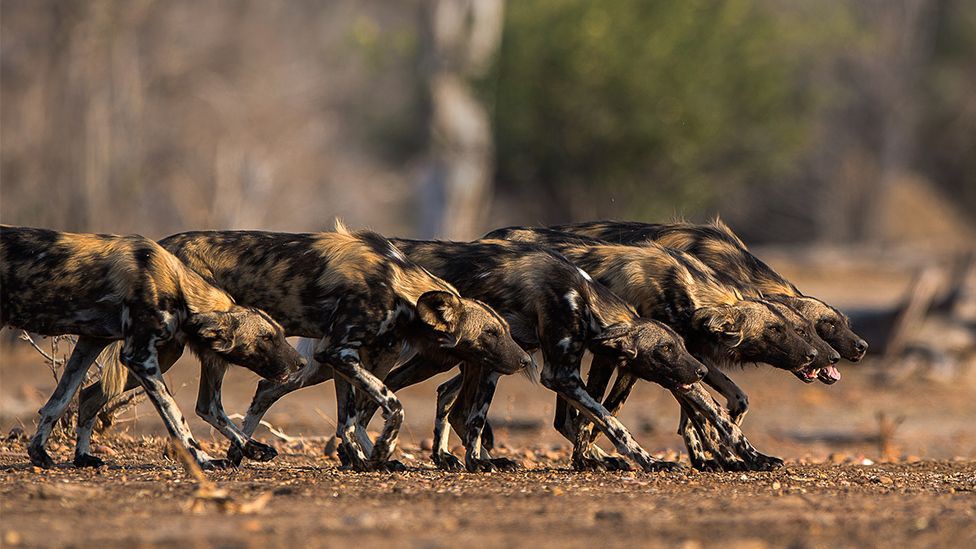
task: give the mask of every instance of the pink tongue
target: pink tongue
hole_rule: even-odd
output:
[[[824,370],[830,379],[837,381],[841,379],[841,374],[837,368],[833,366],[827,366]]]

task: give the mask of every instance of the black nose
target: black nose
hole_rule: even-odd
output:
[[[856,351],[860,353],[865,353],[868,348],[868,344],[864,339],[859,339],[854,345]]]
[[[809,364],[811,362],[818,356],[818,354],[817,350],[810,348],[805,355],[805,358]]]
[[[526,355],[525,355],[520,359],[520,364],[522,368],[527,368],[531,366],[532,364],[532,360],[530,356]]]
[[[703,366],[699,366],[696,370],[696,376],[699,378],[703,378],[708,372],[707,368]]]
[[[841,358],[839,354],[835,351],[833,351],[829,358],[830,364],[836,364],[840,359]]]

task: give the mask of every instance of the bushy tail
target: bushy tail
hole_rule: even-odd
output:
[[[299,354],[307,360],[309,365],[315,363],[314,354],[315,348],[318,340],[316,339],[301,337],[295,347]]]
[[[105,348],[99,355],[98,360],[103,365],[101,380],[102,389],[107,398],[111,399],[123,393],[127,382],[128,374],[128,370],[120,361],[120,354],[123,341],[116,341]]]
[[[535,384],[541,384],[541,372],[536,360],[534,354],[530,354],[531,361],[530,365],[521,371],[521,374]]]

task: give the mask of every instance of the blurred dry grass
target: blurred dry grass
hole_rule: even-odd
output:
[[[428,79],[444,55],[431,45],[431,7],[444,4],[467,5],[465,0],[352,1],[3,0],[0,21],[0,217],[4,222],[82,231],[137,232],[156,237],[191,228],[323,229],[338,215],[355,227],[367,225],[386,233],[431,235],[430,208],[440,207],[424,181],[436,152],[429,135],[437,132]],[[564,220],[582,215],[626,215],[638,195],[660,193],[666,198],[652,209],[700,218],[719,210],[749,241],[920,241],[960,245],[976,239],[967,207],[976,198],[967,147],[976,140],[968,67],[976,67],[976,50],[965,29],[976,28],[976,12],[963,0],[901,0],[885,10],[879,0],[845,0],[828,9],[788,0],[727,2],[726,8],[759,9],[782,36],[796,37],[788,52],[813,61],[798,74],[776,70],[794,81],[779,84],[822,91],[828,99],[819,107],[792,179],[765,184],[757,180],[734,192],[724,187],[754,158],[728,157],[705,173],[711,199],[681,202],[676,181],[660,181],[640,171],[642,164],[610,166],[630,173],[640,187],[606,188],[599,174],[573,186],[564,181],[503,181],[462,224],[484,226]],[[592,10],[536,2],[519,5],[518,17],[506,19],[507,29],[528,20],[545,31],[548,16],[571,14],[563,32],[587,31]],[[629,74],[644,75],[625,50],[613,65],[626,73],[610,75],[624,85]],[[539,88],[540,98],[580,91],[559,89],[568,82],[539,80],[525,83]],[[520,111],[488,101],[495,123]],[[727,65],[720,47],[706,50],[705,61]],[[699,65],[682,62],[680,49],[672,52],[674,65],[693,73]],[[546,145],[537,140],[522,148],[532,160]],[[661,0],[649,5],[653,15],[678,4]],[[559,120],[587,136],[582,119]],[[810,24],[821,8],[833,18],[820,25]],[[630,4],[618,1],[600,9],[626,10]],[[536,45],[544,50],[560,36],[547,36]],[[536,128],[543,138],[558,125]],[[496,146],[503,167],[508,149]],[[625,136],[635,128],[609,128]],[[614,101],[610,92],[593,102]],[[767,154],[786,146],[771,143]]]

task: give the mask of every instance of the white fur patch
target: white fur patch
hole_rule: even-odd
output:
[[[393,326],[397,317],[397,310],[389,310],[384,319],[380,324],[378,328],[377,335],[382,335],[388,332]]]
[[[573,341],[571,337],[567,336],[559,341],[556,345],[565,352],[567,352],[570,350]]]
[[[388,253],[391,258],[396,259],[400,261],[407,262],[407,258],[402,254],[402,252],[391,243],[389,243]]]
[[[572,311],[576,311],[579,307],[578,302],[579,294],[575,289],[571,289],[570,291],[566,293],[564,297]]]
[[[344,360],[350,358],[354,358],[357,360],[359,359],[359,355],[358,350],[346,348],[341,350],[338,355],[339,358]]]
[[[581,268],[577,267],[577,269],[581,275],[584,279],[590,282],[593,282],[593,280],[589,274]]]

